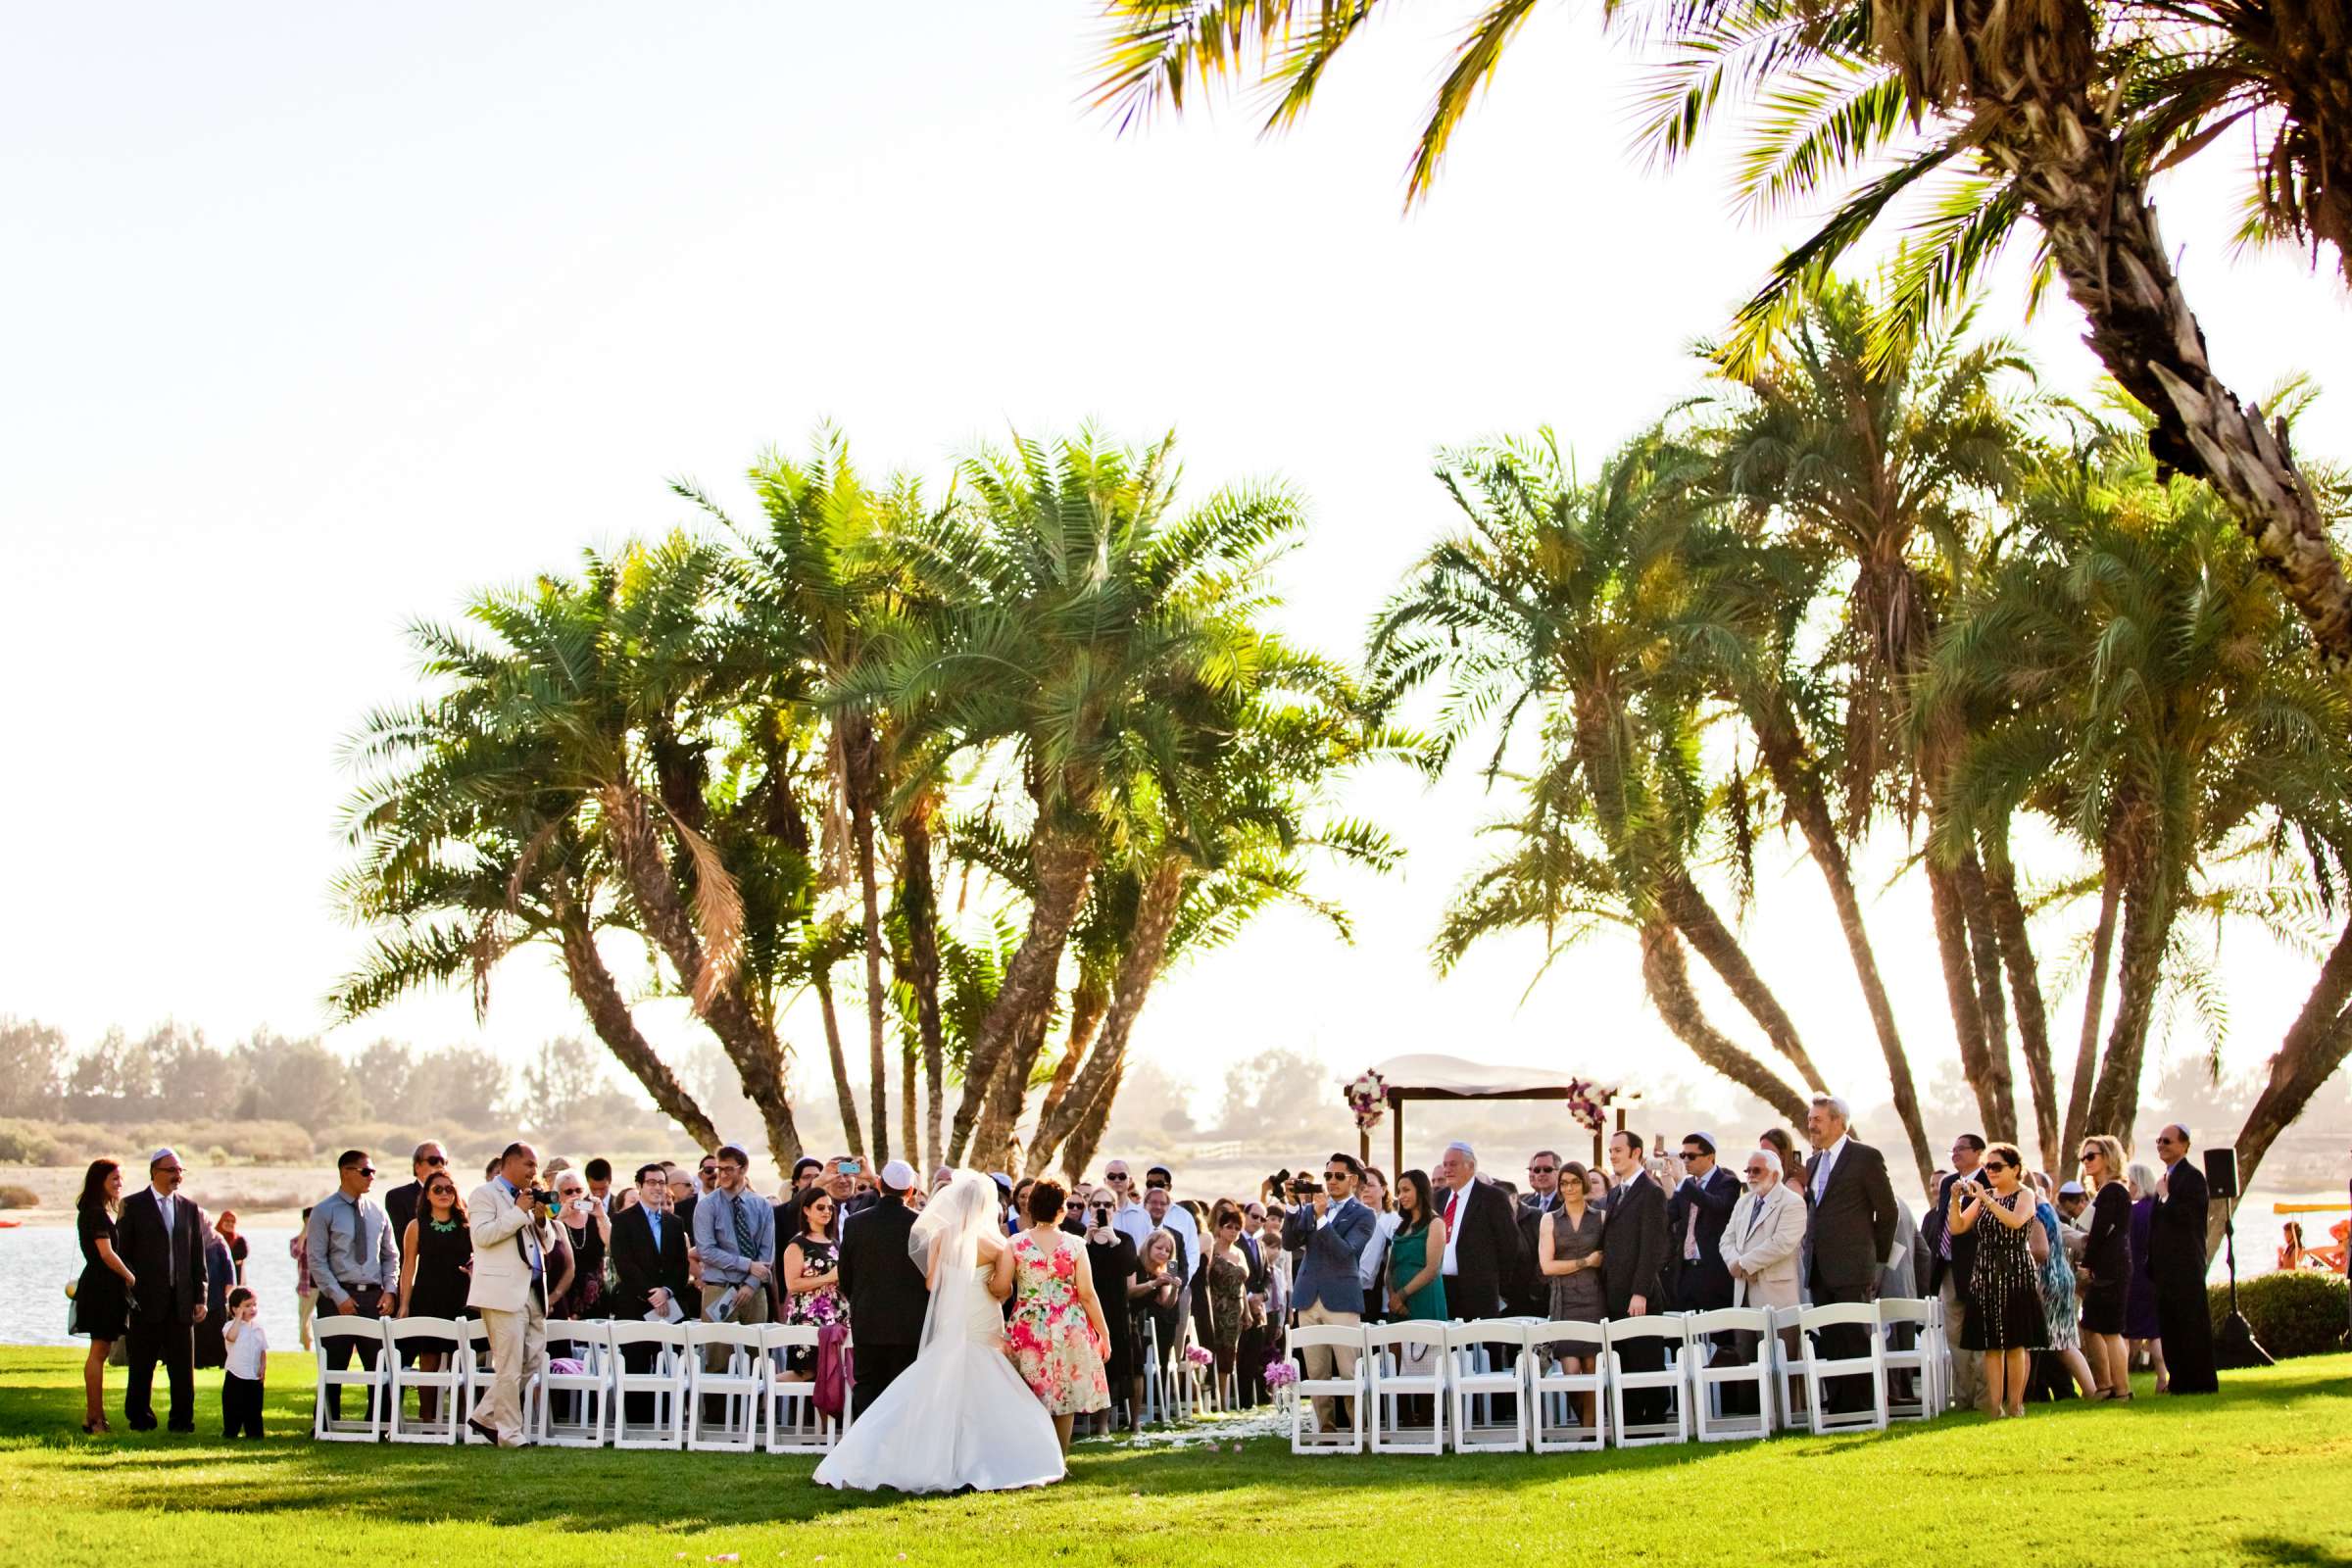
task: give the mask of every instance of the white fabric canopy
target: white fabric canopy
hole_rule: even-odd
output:
[[[1488,1064],[1443,1054],[1419,1054],[1396,1056],[1373,1065],[1389,1089],[1425,1090],[1459,1095],[1503,1095],[1566,1089],[1579,1081],[1579,1075],[1570,1072],[1521,1066]]]

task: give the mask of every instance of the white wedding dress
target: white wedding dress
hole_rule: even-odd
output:
[[[840,1488],[915,1493],[1008,1490],[1046,1485],[1063,1478],[1065,1468],[1053,1421],[1004,1352],[1001,1305],[985,1290],[989,1267],[976,1264],[978,1230],[994,1222],[998,1199],[992,1178],[961,1171],[920,1215],[910,1245],[920,1265],[927,1248],[948,1248],[928,1311],[917,1358],[852,1426],[813,1473],[815,1482]]]

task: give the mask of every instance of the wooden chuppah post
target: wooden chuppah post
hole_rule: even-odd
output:
[[[1395,1184],[1404,1167],[1404,1137],[1402,1125],[1402,1101],[1392,1096],[1391,1102],[1393,1121],[1393,1162],[1388,1174],[1392,1192]]]

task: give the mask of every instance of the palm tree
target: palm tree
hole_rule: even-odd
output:
[[[1645,139],[1655,156],[1677,158],[1733,103],[1760,102],[1763,123],[1743,161],[1742,199],[1778,205],[1842,189],[1845,200],[1743,310],[1732,361],[1739,366],[1763,347],[1865,234],[1906,198],[1926,198],[1894,298],[1874,328],[1875,360],[1898,360],[1930,318],[1957,308],[2024,220],[2039,229],[2041,261],[2090,321],[2089,343],[2124,388],[2156,415],[2150,441],[2160,461],[2212,482],[2332,662],[2352,662],[2352,593],[2315,494],[2280,430],[2220,381],[2156,223],[2147,181],[2241,122],[2267,138],[2248,191],[2250,234],[2330,244],[2352,281],[2352,98],[2342,93],[2345,18],[2333,0],[2041,0],[2025,13],[1999,0],[1847,0],[1828,8],[1783,0],[1615,1],[1609,12],[1647,24],[1668,42],[1670,61],[1652,89]],[[1368,0],[1112,0],[1098,100],[1132,124],[1162,104],[1180,110],[1187,85],[1254,76],[1268,89],[1270,129],[1303,114],[1338,52],[1394,6]],[[1492,78],[1538,0],[1492,0],[1460,38],[1412,158],[1407,203],[1424,195],[1469,104]]]
[[[1938,615],[1985,508],[2014,487],[2023,415],[2006,388],[2030,370],[2006,341],[1970,341],[1967,318],[1925,335],[1906,358],[1875,363],[1869,349],[1870,295],[1856,284],[1827,284],[1810,310],[1786,324],[1765,356],[1740,373],[1718,362],[1729,391],[1705,439],[1720,466],[1716,484],[1763,524],[1785,527],[1798,543],[1829,552],[1851,574],[1830,658],[1845,680],[1839,740],[1845,834],[1858,836],[1886,807],[1908,815],[1917,790],[1936,800],[1953,736],[1943,729],[1910,733],[1911,687],[1926,662]],[[1989,1137],[2017,1136],[2002,979],[2027,1000],[2020,1017],[2039,1019],[2038,981],[2025,949],[2000,943],[1996,885],[1971,843],[1924,867],[1956,1039]],[[2029,1034],[2023,1043],[2030,1062],[2048,1061],[2047,1036]],[[1768,760],[1782,748],[1771,719],[1760,730]]]
[[[1436,545],[1374,623],[1369,664],[1392,698],[1440,676],[1447,686],[1437,730],[1437,759],[1495,714],[1501,731],[1487,776],[1497,777],[1515,718],[1532,707],[1544,719],[1544,776],[1563,820],[1589,825],[1608,864],[1605,887],[1642,937],[1652,1001],[1699,1056],[1801,1123],[1805,1097],[1698,1019],[1682,965],[1686,941],[1705,957],[1810,1088],[1823,1084],[1787,1016],[1689,868],[1712,803],[1698,764],[1702,677],[1687,654],[1722,586],[1728,560],[1713,540],[1702,484],[1707,461],[1653,431],[1613,456],[1591,485],[1578,484],[1550,436],[1447,456],[1439,472],[1470,525]]]
[[[1297,504],[1279,489],[1229,488],[1192,512],[1176,514],[1172,437],[1137,452],[1112,448],[1089,429],[1070,439],[973,455],[958,466],[968,514],[935,514],[895,551],[921,584],[921,606],[871,633],[876,654],[834,690],[836,704],[890,710],[901,724],[902,799],[931,785],[956,756],[1003,751],[1032,811],[1027,834],[1033,891],[1027,932],[972,1046],[949,1143],[949,1159],[962,1159],[992,1090],[999,1096],[984,1150],[1011,1132],[998,1076],[1008,1073],[1013,1108],[1055,1001],[1060,956],[1099,863],[1102,837],[1143,826],[1154,793],[1150,760],[1170,746],[1183,694],[1229,683],[1258,638],[1250,623],[1268,551],[1300,524]]]
[[[2167,954],[2204,869],[2254,845],[2304,844],[2332,884],[2352,826],[2343,782],[2352,768],[2352,710],[2341,681],[2318,672],[2306,656],[2308,635],[2256,580],[2253,552],[2209,487],[2184,477],[2161,478],[2141,423],[2095,424],[2081,450],[2043,464],[2023,498],[2024,545],[1984,578],[1939,640],[1921,703],[1974,713],[1935,825],[1937,838],[1967,839],[1976,823],[2026,808],[2045,809],[2101,860],[2102,875],[2119,887],[2122,939],[2116,1013],[2082,1126],[2130,1138],[2147,1041]]]

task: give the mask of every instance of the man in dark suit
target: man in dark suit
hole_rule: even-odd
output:
[[[1440,1215],[1446,1221],[1446,1246],[1442,1267],[1448,1316],[1466,1322],[1494,1317],[1501,1311],[1504,1288],[1518,1277],[1520,1235],[1510,1198],[1492,1182],[1478,1178],[1475,1152],[1468,1144],[1456,1141],[1447,1146],[1436,1172],[1446,1193],[1436,1200]]]
[[[1606,1150],[1615,1183],[1607,1199],[1601,1244],[1606,1310],[1610,1319],[1642,1317],[1665,1309],[1662,1277],[1670,1247],[1666,1195],[1642,1168],[1643,1140],[1636,1131],[1620,1130],[1612,1134]],[[1629,1422],[1651,1423],[1664,1418],[1665,1392],[1642,1389],[1627,1396],[1626,1415]],[[1654,1372],[1664,1365],[1664,1347],[1653,1342],[1630,1341],[1622,1353],[1625,1371]]]
[[[1850,1110],[1841,1099],[1817,1095],[1808,1117],[1809,1138],[1815,1150],[1806,1180],[1812,1198],[1807,1234],[1812,1300],[1818,1305],[1876,1300],[1883,1272],[1891,1254],[1897,1222],[1895,1201],[1883,1154],[1849,1136]],[[1868,1330],[1850,1325],[1823,1331],[1822,1349],[1827,1356],[1839,1359],[1866,1354]],[[1870,1396],[1864,1379],[1841,1377],[1831,1379],[1824,1391],[1825,1407],[1835,1411],[1851,1410]]]
[[[908,1253],[908,1239],[915,1217],[905,1201],[917,1177],[906,1161],[891,1160],[882,1167],[876,1200],[844,1221],[838,1266],[839,1287],[848,1302],[856,1345],[852,1397],[852,1418],[861,1414],[914,1361],[929,1301],[926,1280]]]
[[[1963,1344],[1969,1289],[1976,1256],[1977,1231],[1954,1234],[1950,1227],[1951,1200],[1958,1183],[1983,1180],[1977,1173],[1987,1144],[1978,1133],[1965,1132],[1957,1136],[1949,1151],[1954,1168],[1938,1183],[1935,1203],[1919,1228],[1923,1246],[1931,1254],[1930,1294],[1941,1298],[1945,1313],[1945,1334],[1951,1357],[1952,1401],[1958,1409],[1980,1409],[1983,1399],[1982,1352],[1967,1350]]]
[[[122,1200],[119,1232],[122,1258],[134,1275],[133,1305],[127,1329],[128,1377],[124,1404],[125,1423],[133,1430],[150,1431],[158,1425],[151,1403],[155,1363],[163,1362],[170,1385],[169,1431],[193,1433],[193,1326],[205,1317],[208,1286],[198,1204],[176,1194],[184,1175],[181,1160],[170,1148],[155,1151],[150,1163],[151,1187]]]
[[[412,1154],[413,1182],[392,1189],[384,1196],[383,1204],[396,1246],[401,1245],[409,1224],[416,1217],[425,1184],[433,1170],[447,1167],[447,1152],[437,1142],[427,1141],[416,1146]]]
[[[2190,1134],[2178,1123],[2160,1131],[2155,1146],[2165,1163],[2164,1194],[2156,1203],[2150,1235],[2148,1269],[2154,1283],[2160,1339],[2172,1395],[2206,1394],[2219,1392],[2206,1283],[2209,1255],[2205,1247],[2211,1196],[2205,1175],[2190,1158]]]
[[[1516,1200],[1513,1218],[1519,1234],[1520,1267],[1506,1294],[1506,1306],[1514,1315],[1548,1317],[1549,1283],[1541,1275],[1538,1261],[1541,1230],[1546,1215],[1559,1206],[1560,1156],[1547,1149],[1532,1155],[1527,1170],[1531,1190]]]
[[[610,1314],[617,1321],[639,1322],[676,1302],[681,1312],[693,1313],[700,1298],[690,1282],[688,1227],[669,1209],[668,1168],[657,1161],[640,1167],[636,1173],[638,1200],[612,1219],[610,1252],[617,1281]],[[655,1395],[631,1393],[623,1415],[633,1424],[646,1425],[656,1420]],[[628,1371],[641,1375],[651,1369],[660,1349],[652,1345],[632,1345],[623,1349]]]
[[[1720,1310],[1732,1306],[1733,1282],[1721,1254],[1721,1238],[1743,1184],[1717,1164],[1715,1140],[1710,1134],[1694,1133],[1683,1138],[1681,1154],[1688,1172],[1669,1199],[1667,1216],[1671,1251],[1682,1259],[1673,1294],[1677,1311]]]

